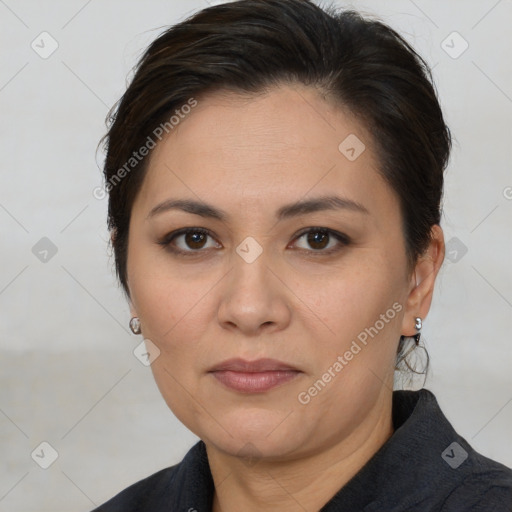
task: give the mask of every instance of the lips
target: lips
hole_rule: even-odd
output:
[[[215,366],[210,370],[211,372],[218,371],[224,371],[245,372],[249,373],[258,372],[283,371],[299,371],[297,368],[277,360],[271,359],[260,359],[252,361],[248,361],[240,358],[236,358],[227,360]]]
[[[238,358],[225,361],[213,367],[209,372],[220,382],[225,386],[233,390],[244,393],[259,393],[267,391],[292,380],[302,373],[300,370],[286,363],[272,359],[260,359],[253,361],[249,361]]]

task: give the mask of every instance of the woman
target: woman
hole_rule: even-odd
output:
[[[390,27],[348,11],[324,10],[305,0],[243,0],[206,9],[159,35],[144,54],[132,82],[117,107],[108,131],[105,176],[109,197],[109,219],[117,273],[131,307],[131,331],[143,335],[156,383],[172,412],[201,439],[180,463],[133,485],[96,510],[101,511],[361,511],[512,511],[512,470],[475,452],[452,428],[429,390],[393,392],[394,371],[420,339],[422,324],[430,308],[436,277],[444,259],[444,238],[440,223],[443,176],[452,146],[426,62]]]

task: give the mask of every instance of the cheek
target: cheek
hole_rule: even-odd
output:
[[[166,404],[180,422],[200,438],[203,433],[200,427],[205,422],[205,408],[202,404],[204,400],[201,386],[195,377],[193,362],[183,358],[173,352],[169,354],[166,346],[160,356],[152,363],[151,368],[155,382]],[[217,427],[214,421],[209,430],[213,430]],[[206,420],[210,419],[207,414]]]
[[[208,296],[208,292],[212,287],[196,280],[192,282],[179,279],[168,280],[162,277],[155,282],[149,281],[138,287],[134,287],[144,336],[154,341],[165,355],[173,367],[178,367],[181,361],[194,358],[204,331],[213,320],[211,302]]]
[[[193,331],[196,322],[189,322],[190,315],[197,315],[203,308],[213,284],[211,274],[194,272],[194,265],[177,265],[164,250],[140,245],[134,245],[129,254],[128,272],[132,301],[142,324],[144,336],[165,345],[172,342],[178,332],[183,333],[179,338],[185,341],[192,341],[192,337],[186,334],[187,329]]]
[[[159,348],[160,353],[151,366],[155,381],[166,403],[180,421],[188,427],[191,431],[195,432],[196,420],[204,412],[199,405],[201,396],[199,376],[201,368],[205,368],[212,362],[207,360],[207,352],[204,342],[212,339],[204,334],[206,329],[212,324],[211,305],[208,292],[212,289],[211,282],[196,278],[192,280],[176,275],[168,275],[164,271],[158,272],[154,269],[154,274],[143,279],[133,281],[133,291],[142,324],[144,337],[151,340]]]
[[[300,287],[297,293],[308,305],[334,336],[341,334],[354,336],[366,328],[374,325],[384,313],[386,326],[399,323],[397,305],[393,310],[393,304],[400,304],[403,299],[403,290],[396,272],[389,263],[377,258],[368,250],[366,255],[361,250],[357,255],[357,260],[343,267],[330,269],[328,274],[323,276],[317,275],[308,279],[302,278]]]
[[[324,292],[312,295],[310,304],[322,322],[312,322],[308,325],[309,337],[315,341],[314,354],[315,360],[313,382],[317,379],[330,380],[332,373],[336,375],[332,380],[327,393],[323,393],[322,399],[328,400],[331,393],[339,403],[345,403],[347,396],[358,397],[357,402],[361,404],[366,398],[378,392],[384,382],[392,381],[404,307],[402,300],[403,292],[397,282],[397,277],[374,259],[372,265],[362,265],[356,270],[334,276],[324,284]],[[321,407],[321,399],[316,404]]]

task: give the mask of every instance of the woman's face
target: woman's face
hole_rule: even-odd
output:
[[[143,336],[161,351],[151,366],[160,391],[174,414],[208,445],[233,455],[247,452],[277,458],[300,457],[370,429],[369,419],[390,401],[397,344],[401,334],[415,334],[413,315],[407,301],[416,281],[406,270],[406,254],[398,199],[377,172],[371,141],[358,123],[322,99],[315,90],[300,86],[281,86],[264,95],[245,100],[229,92],[204,98],[153,151],[147,174],[133,206],[129,235],[128,278],[133,314],[141,319]],[[244,368],[222,363],[235,357],[247,361],[272,359],[268,366]],[[188,207],[171,206],[170,201],[187,201]],[[190,234],[175,233],[189,227]]]

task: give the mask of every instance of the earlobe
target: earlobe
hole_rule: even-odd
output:
[[[427,315],[430,308],[433,296],[435,282],[440,268],[443,262],[445,253],[445,248],[443,231],[439,225],[433,225],[431,232],[431,241],[428,248],[423,255],[419,257],[413,273],[411,277],[411,289],[406,304],[405,313],[403,318],[402,335],[407,336],[412,336],[416,333],[415,324],[415,318],[418,317],[424,320]]]

